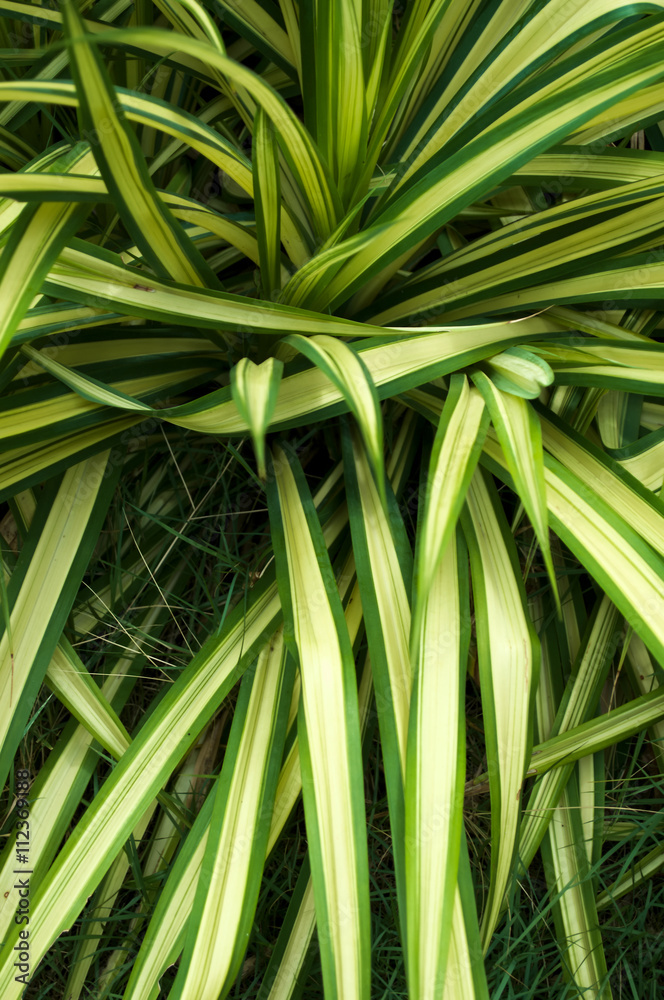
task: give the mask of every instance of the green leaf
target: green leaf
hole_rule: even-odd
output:
[[[360,429],[380,494],[385,503],[385,478],[383,452],[383,425],[379,399],[371,374],[360,353],[354,347],[332,337],[323,335],[306,338],[300,335],[292,335],[285,338],[285,342],[295,347],[319,368],[341,392],[356,420]]]
[[[549,540],[549,531],[543,458],[542,431],[538,417],[526,400],[517,395],[501,390],[496,379],[489,379],[484,373],[478,372],[472,376],[485,401],[517,492],[527,512],[539,543],[557,604],[559,599]]]
[[[183,955],[172,991],[173,999],[182,1000],[224,997],[229,993],[242,963],[259,893],[276,784],[284,744],[293,677],[293,663],[288,670],[281,629],[261,652],[255,671],[244,678],[221,774],[217,782],[214,805]]]
[[[454,533],[448,542],[424,601],[414,669],[413,697],[411,702],[405,789],[405,819],[408,974],[410,995],[417,998],[441,995],[448,960],[463,822],[463,788],[465,777],[465,725],[464,708],[465,672],[470,634],[470,618],[467,569],[464,546],[458,548]]]
[[[6,709],[1,721],[0,782],[4,784],[32,709],[33,702],[47,669],[97,538],[97,534],[112,494],[119,467],[114,469],[107,452],[79,464],[66,473],[56,494],[42,500],[43,513],[33,521],[32,532],[34,537],[18,564],[9,587],[11,607],[10,628],[0,637],[0,693]]]
[[[602,497],[552,457],[545,455],[545,477],[547,489],[547,504],[552,527],[603,588],[612,601],[658,659],[664,659],[664,560],[641,538],[627,521],[613,510]],[[497,444],[487,437],[485,451],[499,475],[504,475],[504,460]]]
[[[228,691],[265,642],[265,633],[273,630],[280,613],[275,584],[254,592],[252,605],[247,610],[241,606],[230,615],[221,636],[212,638],[191,661],[138,734],[84,814],[31,902],[30,939],[32,960],[36,965],[58,935],[74,921],[91,892],[102,878],[131,831],[174,767],[212,716]],[[23,986],[15,981],[13,950],[19,927],[9,935],[0,956],[0,985],[7,1000],[18,1000]],[[140,780],[140,794],[136,794],[136,783]]]
[[[312,882],[309,872],[309,865],[305,862],[301,871],[283,924],[256,1000],[289,1000],[303,984],[306,958],[315,928],[316,916]]]
[[[231,371],[231,389],[234,401],[243,419],[250,427],[258,465],[258,474],[264,481],[266,477],[265,442],[265,433],[274,413],[283,370],[283,363],[274,358],[269,358],[259,366],[247,358],[243,358]]]
[[[96,684],[70,644],[63,637],[54,652],[46,674],[46,683],[56,696],[101,745],[118,759],[127,748],[131,738],[107,699]]]
[[[250,39],[259,51],[286,72],[292,75],[297,56],[294,50],[289,36],[280,25],[257,0],[219,0],[220,6],[224,8],[225,17],[230,25],[245,39]]]
[[[103,178],[116,206],[142,253],[157,275],[204,287],[218,287],[217,279],[193,244],[158,197],[137,139],[125,120],[117,101],[111,80],[95,46],[83,32],[84,26],[73,0],[66,0],[63,6],[64,25],[79,102],[83,132],[91,137],[91,147]]]
[[[543,388],[551,384],[554,379],[553,371],[544,360],[532,352],[519,347],[513,347],[500,354],[495,355],[488,360],[487,365],[491,373],[491,379],[498,389],[506,393],[527,399],[538,398]]]
[[[575,761],[604,749],[640,732],[656,721],[660,721],[664,705],[664,691],[657,689],[635,699],[597,718],[576,726],[567,732],[554,736],[533,748],[528,771],[529,775],[540,775],[555,767]]]
[[[660,555],[664,557],[664,505],[662,501],[635,479],[626,469],[572,429],[562,424],[554,414],[547,413],[540,418],[545,449],[583,484],[584,495],[592,504],[596,495],[647,541]]]
[[[596,710],[612,657],[622,633],[618,612],[605,596],[597,606],[577,656],[570,650],[575,662],[560,703],[550,709],[549,727],[546,731],[546,738],[565,732],[590,718]],[[536,783],[528,800],[521,825],[519,843],[519,856],[524,869],[528,868],[534,857],[573,770],[573,763],[548,772]],[[543,644],[543,662],[547,660],[548,644],[545,637]]]
[[[280,448],[274,453],[274,480],[268,480],[268,497],[287,636],[291,636],[297,652],[302,680],[302,706],[298,725],[306,821],[316,902],[318,931],[326,993],[331,997],[369,998],[370,971],[368,868],[358,712],[352,649],[314,506],[301,473],[294,473],[292,464]]]
[[[3,248],[0,258],[0,298],[4,305],[0,317],[0,356],[4,352],[40,288],[45,276],[65,244],[83,222],[89,210],[86,205],[47,203],[29,204],[22,208],[9,232],[9,238]],[[51,165],[52,170],[80,170],[82,174],[91,170],[92,159],[86,147],[80,146],[74,150],[66,152]]]
[[[525,609],[525,597],[513,541],[494,490],[478,469],[466,494],[468,513],[462,517],[470,554],[488,765],[490,770],[492,848],[489,893],[482,924],[483,943],[486,947],[497,924],[503,897],[511,875],[520,815],[520,795],[527,768],[532,740],[531,711],[539,664],[539,646]]]
[[[563,139],[573,128],[613,102],[654,82],[660,75],[659,51],[664,28],[658,18],[641,22],[639,29],[624,28],[611,34],[611,45],[603,38],[597,40],[579,56],[573,54],[538,76],[535,83],[527,80],[507,96],[505,104],[492,107],[484,118],[482,131],[448,156],[440,155],[440,162],[424,170],[376,215],[368,232],[375,235],[330,281],[325,293],[316,303],[318,308],[333,307],[347,300],[356,289],[428,235],[436,231],[481,193],[488,191],[529,159]],[[384,224],[389,223],[389,232],[385,233]]]
[[[358,180],[363,171],[367,137],[366,87],[364,74],[362,36],[363,0],[315,0],[314,28],[315,48],[313,55],[313,65],[315,70],[316,134],[322,156],[329,165],[343,204],[348,206]]]
[[[271,123],[263,109],[259,108],[256,113],[253,140],[253,160],[256,224],[260,258],[261,274],[261,293],[264,300],[271,300],[278,296],[281,286],[280,233],[280,177],[277,141]]]
[[[573,773],[553,813],[548,832],[548,843],[541,845],[550,890],[554,896],[554,918],[559,929],[558,938],[562,946],[565,972],[581,995],[595,996],[608,999],[612,997],[592,882],[589,876],[589,864],[585,849],[578,781]]]
[[[257,104],[264,108],[279,134],[281,147],[308,205],[315,231],[325,238],[333,228],[341,215],[341,206],[333,185],[330,181],[328,169],[315,144],[287,103],[258,76],[239,63],[220,54],[210,46],[195,39],[182,36],[177,39],[179,52],[193,57],[230,80],[232,84],[245,88]],[[124,29],[120,32],[106,31],[95,39],[98,44],[102,42],[121,46],[132,45],[140,48],[144,44],[149,44],[152,49],[168,56],[172,51],[172,41],[168,32],[158,30]]]
[[[422,489],[424,504],[424,512],[418,528],[414,581],[414,605],[412,635],[412,652],[416,653],[420,615],[429,600],[429,591],[450,538],[453,536],[468,487],[478,461],[484,437],[488,427],[488,418],[483,399],[476,389],[471,389],[465,376],[453,375],[441,415],[429,463],[428,475]]]

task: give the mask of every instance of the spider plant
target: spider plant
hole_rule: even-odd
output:
[[[301,992],[315,939],[325,1000],[369,1000],[374,944],[366,795],[368,749],[376,726],[389,814],[395,922],[411,1000],[489,997],[485,956],[504,927],[519,885],[534,864],[544,873],[560,961],[550,980],[562,995],[609,998],[613,989],[599,912],[628,885],[623,877],[597,895],[607,838],[601,777],[624,739],[648,732],[661,766],[664,645],[664,357],[660,303],[664,292],[663,4],[576,0],[65,0],[60,4],[0,0],[0,386],[0,497],[3,507],[0,764],[8,811],[2,866],[0,989],[6,1000],[23,994],[15,956],[27,948],[33,996],[211,1000],[231,995],[274,1000]],[[301,798],[306,832],[290,902],[255,993],[241,992],[254,918],[274,853]],[[16,770],[31,772],[30,923],[16,923]],[[481,698],[481,765],[467,771],[467,697]],[[479,791],[490,797],[482,851],[469,837],[465,804]],[[56,704],[69,720],[35,758],[29,736]],[[76,925],[70,970],[54,985],[42,972]],[[130,884],[138,893],[126,942],[113,933]],[[649,878],[662,861],[646,844],[633,878]],[[227,504],[241,509],[250,549],[238,547]],[[214,478],[205,476],[221,454],[229,458]],[[121,627],[121,656],[107,639]],[[204,516],[213,534],[192,534]]]

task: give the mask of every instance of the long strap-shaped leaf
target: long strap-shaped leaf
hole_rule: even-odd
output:
[[[427,478],[421,489],[421,494],[425,502],[418,529],[414,583],[413,618],[413,640],[416,640],[421,607],[425,606],[431,585],[446,547],[455,530],[467,489],[475,469],[488,426],[488,418],[483,399],[477,391],[470,388],[465,376],[453,375],[434,441]],[[416,641],[412,641],[412,653],[416,656]]]
[[[117,102],[127,119],[143,126],[148,124],[183,143],[205,156],[226,172],[250,197],[253,192],[251,165],[244,154],[216,132],[203,120],[151,95],[130,92],[118,87],[116,91]],[[33,102],[53,103],[74,107],[78,107],[78,98],[75,86],[71,81],[57,80],[24,80],[0,83],[0,102],[17,99]]]
[[[202,728],[209,720],[242,671],[254,657],[275,625],[280,614],[276,585],[262,587],[247,610],[241,606],[231,614],[221,635],[210,640],[199,652],[180,676],[119,762],[68,840],[32,902],[30,918],[30,941],[35,966],[58,934],[71,925],[140,817]],[[0,956],[0,991],[7,1000],[18,1000],[22,985],[14,981],[13,950],[17,927],[6,941]]]
[[[409,994],[413,1000],[432,1000],[443,995],[457,889],[463,818],[463,787],[465,772],[464,682],[470,632],[466,551],[452,534],[423,603],[410,716],[405,792],[407,934]]]
[[[535,155],[569,134],[572,128],[621,96],[634,92],[659,78],[661,70],[659,55],[664,29],[660,18],[653,18],[635,28],[631,26],[613,34],[611,46],[599,38],[585,54],[582,67],[577,66],[578,56],[568,56],[567,65],[551,66],[536,89],[526,83],[516,92],[521,100],[515,105],[515,96],[509,93],[504,107],[491,109],[484,119],[485,129],[460,149],[413,181],[375,219],[369,231],[374,236],[333,278],[316,304],[318,308],[334,307],[345,301],[361,284],[454,216],[478,194],[489,189]]]
[[[437,88],[435,105],[430,103],[401,148],[408,167],[398,186],[402,185],[470,122],[481,118],[478,112],[489,109],[499,94],[514,92],[517,81],[536,73],[559,53],[561,44],[573,38],[579,50],[609,23],[618,22],[628,14],[629,7],[606,0],[590,3],[579,0],[548,0],[544,5],[516,4],[504,0],[492,7],[492,17],[484,21],[478,33],[475,23],[471,22],[468,43],[473,45],[444,87]],[[487,87],[487,76],[492,82]]]
[[[620,635],[618,611],[605,596],[597,609],[588,633],[585,637],[579,660],[569,679],[557,720],[551,722],[547,737],[568,731],[586,720],[595,711],[610,662]],[[558,802],[573,768],[572,764],[547,772],[535,786],[528,800],[520,830],[519,855],[522,864],[526,869],[532,860],[552,817],[552,811]]]
[[[590,877],[588,857],[585,849],[578,781],[576,775],[572,774],[552,817],[542,851],[550,892],[559,894],[555,900],[554,913],[559,929],[558,937],[562,945],[565,977],[571,979],[580,996],[595,997],[608,1000],[612,997],[592,881]]]
[[[402,920],[405,911],[404,884],[404,802],[403,798],[412,678],[409,648],[411,617],[409,597],[412,557],[402,521],[393,496],[388,494],[388,516],[374,479],[366,453],[356,432],[344,433],[344,471],[358,578],[371,659],[378,718],[380,729],[395,856],[395,865]]]
[[[466,1000],[490,1000],[482,949],[473,881],[469,862],[466,838],[462,833],[457,890],[454,899],[449,954],[446,968],[444,990],[430,995],[437,1000],[440,995],[445,1000],[457,1000],[462,997]]]
[[[316,919],[312,880],[309,873],[309,864],[305,863],[302,869],[277,941],[256,1000],[289,1000],[303,983],[303,974],[307,956],[316,924]]]
[[[230,615],[221,635],[212,639],[203,647],[173,686],[122,758],[69,839],[32,902],[30,920],[30,938],[32,962],[34,967],[61,931],[69,926],[110,865],[113,859],[149,803],[220,703],[237,678],[272,632],[280,614],[276,583],[267,583],[256,590],[250,608],[240,606]],[[0,988],[9,1000],[17,1000],[21,990],[15,979],[13,947],[19,930],[16,926],[6,941],[0,956]],[[330,545],[346,522],[344,517],[333,518],[326,523],[326,538]],[[320,494],[325,495],[325,483]]]
[[[157,129],[174,138],[149,165],[151,175],[183,145],[187,145],[208,159],[222,170],[250,196],[254,193],[251,165],[244,154],[207,124],[219,111],[218,102],[213,102],[196,117],[156,97],[116,88],[115,92],[118,104],[128,120],[151,129]],[[10,86],[0,81],[0,101],[18,98],[28,101],[40,100],[75,107],[79,105],[74,84],[68,81],[23,80]],[[298,268],[308,259],[310,253],[287,210],[282,203],[281,225],[284,248]],[[226,228],[232,230],[234,224],[225,219]]]
[[[173,867],[158,901],[134,965],[126,994],[127,1000],[145,1000],[168,965],[175,961],[181,949],[186,927],[193,905],[195,890],[201,868],[210,821],[211,798],[203,808],[207,811],[203,820],[197,818]],[[265,856],[269,855],[280,835],[293,806],[302,791],[299,745],[297,735],[284,761],[279,777]],[[345,609],[351,642],[355,639],[361,620],[361,609],[355,589]],[[340,597],[345,597],[345,591],[351,582],[353,561],[351,556],[344,566],[339,579]],[[364,717],[367,711],[367,682],[363,681],[360,687],[360,707]],[[312,932],[315,922],[315,914],[307,916],[307,925]],[[293,692],[299,702],[297,684]],[[370,678],[370,671],[365,671],[365,677]]]
[[[362,23],[363,5],[362,0],[313,0],[314,13],[314,50],[312,62],[315,73],[316,131],[321,152],[330,167],[343,204],[347,205],[363,166],[366,151],[367,119],[363,57]]]
[[[607,594],[658,660],[664,661],[664,560],[612,506],[616,502],[609,492],[606,499],[552,457],[545,455],[545,475],[549,515],[556,532],[587,569],[600,583]],[[502,478],[506,472],[504,460],[496,442],[487,437],[484,448],[491,465]],[[631,520],[631,509],[627,508]]]
[[[565,778],[565,785],[554,804],[542,849],[547,881],[554,898],[554,913],[563,950],[565,973],[574,983],[580,994],[610,1000],[611,996],[592,883],[589,878],[589,862],[584,841],[578,780],[572,764]],[[541,677],[536,694],[536,713],[538,733],[547,738],[555,725],[556,707],[555,691],[560,688],[560,678],[553,673],[562,667],[543,654],[541,661]],[[610,612],[609,602],[605,597],[602,610]]]
[[[234,85],[246,88],[254,101],[264,109],[278,131],[281,146],[288,163],[309,206],[314,227],[320,236],[326,238],[333,229],[341,214],[341,207],[337,193],[330,181],[328,168],[307,131],[289,106],[262,78],[239,63],[222,55],[213,47],[195,39],[178,36],[178,52],[190,55],[228,78]],[[127,45],[138,46],[148,45],[155,51],[168,56],[173,50],[173,42],[169,32],[156,29],[124,29],[120,31],[106,31],[94,38],[97,43],[106,42],[123,47]]]
[[[246,297],[198,287],[194,284],[166,284],[142,272],[138,283],[136,270],[123,266],[119,257],[115,263],[107,254],[102,255],[92,244],[79,241],[63,251],[48,280],[63,293],[60,297],[74,299],[87,293],[94,298],[97,307],[108,297],[126,305],[118,310],[129,315],[148,315],[162,322],[172,309],[171,322],[177,323],[179,314],[181,325],[191,326],[192,315],[196,317],[196,325],[202,327],[250,327],[263,332],[290,332],[294,329],[308,333],[324,333],[353,336],[385,336],[386,330],[380,327],[372,327],[339,317],[329,316],[276,303],[261,302]],[[208,321],[210,309],[216,316]]]
[[[352,648],[322,534],[302,473],[295,473],[283,450],[277,449],[274,455],[274,482],[268,484],[268,498],[286,627],[295,642],[302,679],[302,703],[298,728],[303,780],[303,789],[326,997],[347,1000],[369,997],[370,975],[368,868],[357,694]]]
[[[234,723],[215,795],[215,801],[187,939],[177,978],[170,995],[175,1000],[218,1000],[229,992],[242,962],[259,892],[278,771],[284,744],[293,677],[293,664],[286,670],[286,656],[281,629],[269,645],[262,650],[253,677],[245,676],[234,716]]]
[[[78,1000],[84,987],[90,966],[97,957],[97,949],[102,945],[104,928],[113,914],[118,896],[125,881],[130,864],[129,848],[131,844],[135,852],[135,845],[140,843],[154,817],[158,802],[153,801],[142,816],[131,834],[130,841],[116,856],[109,870],[99,886],[96,905],[89,914],[85,927],[85,935],[79,943],[65,988],[68,1000]],[[97,980],[94,986],[103,991],[107,984],[107,970]]]
[[[591,490],[599,495],[621,516],[659,553],[664,556],[664,505],[658,497],[634,478],[627,469],[566,425],[552,414],[542,415],[543,442],[548,451]]]
[[[410,343],[425,331],[428,336],[445,335],[450,350],[466,348],[469,355],[492,332],[494,341],[505,347],[544,335],[560,333],[560,325],[543,317],[529,317],[516,324],[484,324],[453,329],[446,327],[400,328],[391,330],[277,303],[266,303],[242,296],[189,286],[165,284],[141,272],[140,287],[136,288],[136,271],[102,253],[90,243],[76,241],[64,251],[50,273],[45,290],[74,301],[91,299],[94,306],[109,302],[122,315],[138,316],[190,327],[192,316],[196,316],[196,326],[204,329],[248,327],[259,332],[297,331],[310,334],[382,338],[390,334],[401,339],[404,345],[398,349],[394,344],[390,352],[393,364],[399,358],[399,365],[409,371],[413,359]]]
[[[75,306],[69,303],[57,303],[45,306],[36,306],[29,310],[19,325],[14,341],[18,344],[46,334],[75,330],[84,330],[92,327],[106,325],[121,318],[117,315],[88,307]]]
[[[518,493],[529,516],[539,543],[555,596],[558,601],[556,581],[550,547],[543,462],[542,431],[538,418],[527,400],[500,390],[488,376],[480,372],[472,377],[484,398]]]
[[[457,556],[456,524],[489,421],[482,398],[463,378],[454,375],[434,441],[427,477],[419,494],[424,502],[417,533],[410,652],[415,678],[410,717],[406,783],[406,858],[408,975],[414,997],[484,997],[487,991],[468,864],[458,864],[463,803],[459,793],[463,772],[464,720],[461,702],[469,626],[465,546]],[[478,959],[472,962],[469,949],[477,949]]]
[[[482,924],[484,947],[488,944],[497,923],[503,898],[511,873],[519,820],[521,789],[530,756],[533,688],[536,684],[539,654],[538,643],[525,609],[525,597],[513,540],[495,491],[478,469],[466,496],[468,512],[462,519],[470,552],[487,754],[490,774],[492,849],[490,889]]]
[[[313,887],[309,873],[310,869],[308,856],[302,866],[296,887],[256,1000],[289,1000],[300,988],[310,942],[316,922],[315,909],[313,905]],[[364,747],[371,728],[367,725],[373,695],[370,659],[366,655],[358,690],[360,721]],[[349,631],[352,641],[359,628],[361,613],[353,610],[353,604],[359,605],[359,589],[356,583],[345,609],[346,619],[349,625]],[[273,817],[273,826],[278,818],[276,808]],[[354,564],[352,555],[348,562]]]
[[[260,108],[256,112],[253,142],[253,163],[256,221],[256,226],[260,256],[262,297],[267,300],[271,300],[281,287],[280,237],[280,179],[277,141],[271,124],[264,110]]]
[[[88,205],[45,203],[34,205],[30,204],[21,209],[17,219],[11,227],[8,242],[4,245],[0,259],[0,300],[4,304],[0,313],[0,356],[3,354],[35,296],[40,291],[41,283],[68,239],[73,236],[90,209]],[[85,174],[90,170],[91,158],[88,150],[81,145],[74,150],[66,153],[48,168],[53,172],[73,170]]]
[[[46,674],[46,683],[56,696],[103,747],[119,758],[129,745],[130,737],[108,700],[98,687],[71,645],[62,637],[53,655]]]
[[[526,339],[530,333],[524,324],[489,326],[475,330],[433,332],[409,338],[406,343],[392,337],[385,341],[365,341],[354,348],[370,376],[379,398],[402,391],[490,355],[508,339]],[[210,433],[237,435],[251,432],[251,422],[243,418],[230,389],[221,389],[178,407],[152,409],[145,403],[133,400],[79,371],[68,370],[41,354],[38,363],[86,398],[103,405],[149,413],[187,428]],[[309,415],[319,420],[348,411],[350,407],[348,387],[342,388],[317,366],[288,375],[281,380],[269,430],[283,429]],[[379,415],[373,413],[370,388],[363,380],[362,386],[353,388],[353,396],[361,392],[363,404],[369,407],[366,430],[374,454]],[[16,405],[10,397],[0,411],[0,422],[4,412]],[[58,419],[67,416],[65,403],[58,402]],[[323,318],[312,326],[325,330],[327,321]],[[72,412],[81,409],[75,396],[71,403]],[[514,336],[517,328],[524,332]]]
[[[148,261],[158,275],[200,286],[218,287],[218,280],[201,255],[157,195],[138,141],[119,109],[110,77],[91,39],[83,34],[83,23],[73,0],[66,0],[62,7],[72,70],[77,87],[83,128],[90,137],[93,151],[106,185],[125,224]]]
[[[421,493],[424,501],[417,537],[410,657],[415,677],[410,716],[405,812],[408,970],[411,991],[415,997],[439,996],[444,986],[446,996],[454,996],[460,971],[466,966],[468,936],[456,877],[462,806],[459,795],[462,778],[463,716],[460,709],[461,686],[459,672],[467,654],[468,609],[461,609],[464,573],[458,564],[454,530],[489,420],[477,390],[469,390],[467,379],[454,377],[437,431],[427,477]],[[467,996],[473,996],[472,976]],[[445,974],[450,957],[450,976]],[[440,727],[444,717],[449,725]]]
[[[657,689],[632,700],[616,709],[580,725],[567,732],[557,735],[533,748],[528,775],[544,774],[551,768],[570,763],[611,746],[630,736],[634,736],[656,722],[660,722],[664,714],[664,691]],[[483,781],[484,776],[476,780]]]
[[[224,15],[230,25],[244,38],[252,41],[256,48],[287,73],[293,76],[293,70],[297,57],[288,35],[274,18],[270,16],[257,0],[220,0],[220,4],[224,9]]]
[[[660,687],[659,675],[659,666],[655,667],[645,646],[638,635],[632,634],[630,638],[627,653],[627,669],[633,689],[640,694],[644,694]],[[660,772],[664,774],[664,717],[651,725],[649,732],[652,747]]]
[[[44,481],[44,470],[48,469],[50,475],[61,473],[76,463],[107,449],[111,445],[128,442],[140,418],[132,416],[118,418],[113,418],[100,427],[89,428],[79,433],[60,435],[39,444],[23,445],[0,454],[0,497],[4,500],[13,495],[19,490]]]
[[[664,865],[664,845],[658,843],[656,847],[643,856],[619,876],[614,882],[601,892],[597,898],[597,909],[602,910],[607,908],[627,893],[634,892],[647,879],[652,877],[660,871]]]
[[[284,339],[286,343],[293,345],[320,368],[343,395],[359,426],[369,457],[380,494],[385,503],[385,481],[383,451],[383,425],[379,399],[370,373],[360,354],[351,346],[340,340],[323,335],[306,338],[296,334]]]
[[[611,300],[617,302],[628,301],[633,305],[643,304],[649,306],[653,300],[660,301],[664,296],[663,268],[660,260],[652,260],[652,253],[619,258],[594,267],[589,265],[561,279],[529,286],[519,291],[519,307],[526,310],[547,307],[552,301],[560,304]],[[514,292],[482,301],[482,314],[502,312],[505,307],[512,311],[514,307]],[[449,319],[456,319],[477,314],[477,305],[450,310]],[[573,384],[577,383],[582,375],[572,367],[565,379]],[[647,379],[647,373],[635,372],[633,376],[637,391],[639,382]],[[609,377],[610,371],[600,367],[598,371],[598,377],[606,372]],[[620,388],[619,373],[613,387]]]
[[[0,785],[4,784],[39,687],[42,682],[96,541],[116,479],[115,471],[109,466],[111,475],[104,481],[109,455],[105,453],[77,465],[65,475],[46,518],[37,517],[31,529],[37,540],[27,545],[17,566],[9,590],[15,590],[9,625],[0,639],[0,700],[5,707],[0,723]]]
[[[660,229],[662,187],[660,178],[632,183],[626,188],[599,193],[538,212],[525,220],[520,219],[486,235],[422,269],[397,292],[385,296],[373,321],[392,325],[403,317],[461,309],[484,300],[525,287],[536,285],[555,276],[576,275],[579,269],[590,267],[583,257],[597,252],[598,243],[614,254],[626,250]]]
[[[420,880],[427,877],[426,866],[434,857],[439,863],[454,842],[453,829],[461,814],[449,814],[449,797],[456,795],[458,773],[447,788],[439,790],[434,804],[418,798],[418,777],[432,778],[421,741],[431,738],[429,707],[419,704],[427,718],[419,736],[411,714],[411,693],[415,663],[419,663],[418,683],[435,688],[437,679],[422,672],[439,658],[438,615],[454,618],[454,608],[439,606],[440,590],[436,587],[436,602],[432,605],[427,627],[417,638],[418,660],[413,662],[409,644],[411,620],[408,592],[411,554],[397,510],[390,508],[390,519],[386,516],[365,454],[356,435],[345,438],[345,472],[358,574],[371,656],[389,802],[402,936],[409,943],[409,919],[422,931],[413,957],[408,958],[420,965],[419,979],[424,997],[428,988],[442,989],[445,960],[445,940],[451,933],[453,970],[444,996],[453,1000],[458,975],[472,984],[476,992],[467,997],[486,995],[486,982],[481,961],[470,974],[469,949],[482,955],[476,925],[468,917],[468,890],[460,883],[451,897],[437,910],[435,928],[421,928],[428,896]],[[428,814],[411,815],[409,839],[405,839],[406,807],[404,797],[409,739],[415,748],[411,752],[417,761],[408,806]],[[458,615],[450,628],[450,639],[457,656],[461,655],[463,623]],[[459,734],[451,730],[448,742],[437,750],[458,763]],[[429,518],[434,518],[441,483],[435,483],[429,498]],[[406,871],[411,864],[412,899],[406,896]],[[444,708],[438,701],[439,712],[454,713],[454,706],[447,703]],[[439,807],[433,827],[427,809]],[[462,906],[459,893],[465,893],[466,905]],[[453,685],[453,664],[448,680]],[[434,959],[430,949],[440,948]],[[427,606],[421,616],[427,623]],[[437,691],[444,701],[442,686]]]
[[[47,764],[40,772],[31,788],[31,821],[41,834],[31,847],[31,889],[35,891],[48,869],[53,859],[92,776],[98,757],[93,747],[93,737],[87,728],[71,719]],[[100,691],[118,710],[129,694],[145,660],[139,650],[121,655]],[[8,889],[14,884],[15,852],[15,837],[10,837],[0,860],[0,884]],[[15,912],[15,899],[11,893],[6,896],[0,892],[0,936],[4,939],[13,923]],[[148,634],[152,629],[163,611],[158,602],[141,617],[140,626]]]

